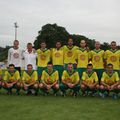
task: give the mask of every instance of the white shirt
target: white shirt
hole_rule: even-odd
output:
[[[17,67],[21,67],[22,57],[22,49],[21,51],[18,47],[18,49],[10,48],[8,51],[8,66],[10,64],[14,64],[16,68]]]
[[[25,52],[23,52],[24,63],[25,67],[24,65],[25,70],[27,70],[27,66],[28,64],[32,64],[34,70],[38,69],[37,68],[36,63],[37,53],[33,52],[33,50],[30,54],[27,49]]]

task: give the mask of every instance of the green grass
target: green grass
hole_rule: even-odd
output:
[[[14,94],[12,95],[6,95],[5,93],[0,95],[0,120],[45,120],[119,120],[120,118],[120,100],[114,100],[111,98],[102,99],[100,98],[94,97],[96,98],[90,97],[83,97],[79,96],[76,98],[74,98],[70,96],[64,98],[60,96],[55,97],[51,96],[30,96],[22,95],[18,96]]]

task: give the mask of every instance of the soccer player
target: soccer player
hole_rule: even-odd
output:
[[[71,89],[73,91],[72,94],[73,96],[77,96],[78,93],[80,89],[80,87],[79,80],[80,82],[79,74],[75,69],[74,71],[73,64],[71,63],[68,64],[68,69],[63,71],[62,79],[62,83],[60,85],[60,90],[62,91],[62,95],[65,96],[66,94],[66,90]]]
[[[56,48],[53,48],[51,52],[52,54],[52,61],[54,69],[58,70],[60,81],[61,79],[64,68],[63,66],[64,64],[64,53],[61,47],[61,43],[62,42],[58,41],[56,43]]]
[[[47,64],[50,60],[51,54],[50,50],[46,48],[46,44],[45,41],[42,41],[40,45],[41,47],[41,48],[37,50],[37,57],[38,63],[37,61],[38,71],[38,76],[39,78],[38,79],[40,80],[42,73],[42,71],[46,69],[47,65]]]
[[[102,94],[102,96],[103,98],[109,95],[110,92],[114,92],[113,93],[112,95],[115,100],[118,96],[119,91],[120,93],[120,79],[118,75],[118,73],[113,70],[113,66],[111,63],[107,65],[107,69],[105,73],[104,71],[101,79],[101,81],[100,90]]]
[[[5,71],[5,73],[2,84],[3,88],[7,90],[8,91],[7,94],[12,94],[12,90],[13,88],[16,89],[16,94],[20,95],[19,94],[19,90],[20,92],[21,85],[19,79],[20,81],[20,76],[19,71],[16,70],[14,64],[9,64],[9,67],[7,71]]]
[[[68,63],[72,63],[75,69],[76,67],[76,60],[78,47],[73,45],[73,39],[70,38],[68,41],[68,45],[64,45],[63,47],[64,53],[64,59],[65,69],[69,68],[67,67],[68,65]]]
[[[86,41],[85,40],[81,40],[80,45],[79,51],[78,49],[77,52],[77,69],[79,73],[80,79],[82,77],[82,73],[85,71],[86,71],[87,66],[89,62],[90,54],[90,53],[86,48]]]
[[[2,87],[2,69],[0,67],[0,90]]]
[[[100,42],[96,41],[95,44],[95,49],[90,52],[90,56],[93,66],[94,71],[96,72],[98,76],[99,82],[99,84],[102,76],[103,71],[104,73],[104,50],[101,50],[100,47],[100,45],[101,47]]]
[[[93,93],[91,94],[94,95],[94,93],[98,92],[96,91],[99,87],[98,82],[98,78],[97,73],[93,71],[93,65],[92,64],[88,64],[87,67],[87,71],[85,72],[83,72],[81,84],[81,89],[83,93],[83,95],[89,94],[89,92]]]
[[[23,50],[19,49],[19,41],[18,40],[14,40],[13,45],[13,47],[8,50],[8,66],[10,64],[14,64],[15,65],[15,69],[19,71],[20,72],[21,72],[21,68],[22,56],[22,51]]]
[[[30,64],[31,64],[34,70],[38,70],[37,69],[36,65],[37,53],[36,54],[33,48],[32,43],[28,43],[27,45],[27,49],[24,53],[23,51],[23,56],[25,64],[25,70],[27,70],[27,65]]]
[[[32,64],[28,64],[27,66],[27,70],[23,72],[22,81],[23,87],[22,85],[23,89],[27,92],[27,95],[31,94],[32,92],[36,93],[34,94],[37,95],[39,90],[38,80],[38,76],[37,71],[34,70]]]
[[[52,62],[49,62],[47,66],[47,69],[42,72],[41,81],[41,83],[39,85],[40,89],[46,94],[49,94],[50,89],[52,89],[54,93],[55,97],[56,96],[59,89],[59,83],[58,85],[59,77],[58,71],[53,69],[53,65]]]
[[[114,71],[117,71],[120,77],[120,50],[117,49],[117,45],[115,41],[112,41],[110,46],[111,48],[111,49],[106,51],[105,54],[106,64],[112,64],[113,66]]]

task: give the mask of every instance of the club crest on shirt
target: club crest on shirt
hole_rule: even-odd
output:
[[[18,57],[19,59],[19,52],[18,54],[17,52],[13,54],[13,57],[17,59]]]
[[[110,59],[112,62],[116,62],[117,61],[117,57],[115,56],[111,56]]]
[[[55,57],[60,57],[60,53],[58,52],[56,52],[55,55]]]
[[[100,56],[94,56],[94,60],[97,62],[100,61]]]
[[[46,56],[44,55],[42,55],[40,56],[41,60],[45,60],[46,58]]]
[[[85,59],[85,55],[80,55],[80,58],[83,62]]]
[[[72,51],[68,51],[67,54],[68,57],[72,57],[73,53]]]

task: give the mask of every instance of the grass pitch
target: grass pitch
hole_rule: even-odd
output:
[[[76,98],[74,98],[70,96],[64,97],[66,98],[59,96],[56,97],[52,96],[35,96],[31,95],[31,96],[22,95],[18,96],[14,94],[12,95],[7,95],[4,93],[5,94],[0,94],[0,120],[120,120],[120,99],[116,100],[114,100],[111,98],[101,99],[103,98],[97,97],[85,97],[79,96]]]

